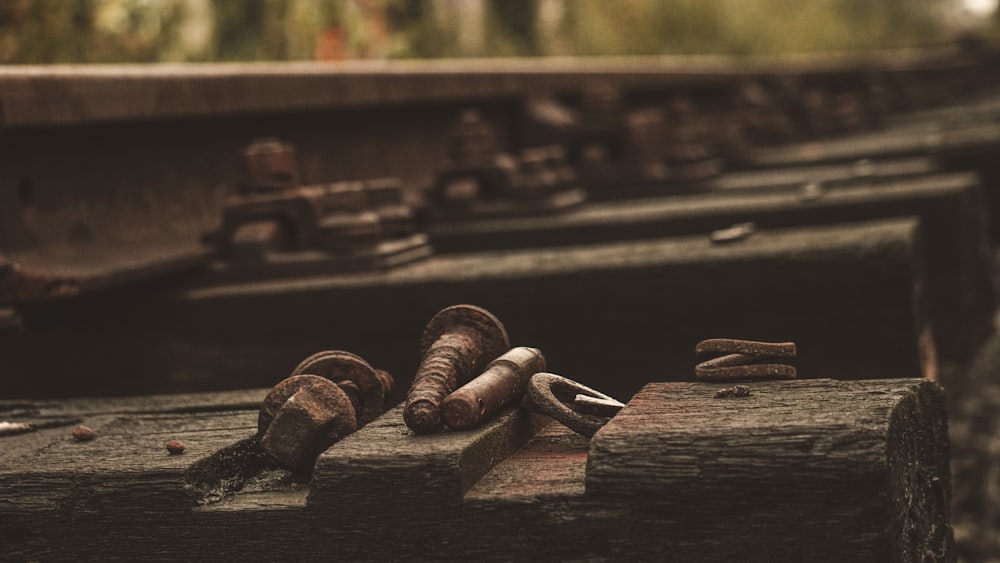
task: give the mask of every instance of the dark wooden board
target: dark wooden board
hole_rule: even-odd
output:
[[[656,383],[648,385],[591,441],[514,406],[477,430],[417,436],[404,427],[399,407],[322,453],[312,483],[305,485],[264,474],[241,490],[210,498],[190,485],[192,472],[217,451],[244,440],[255,431],[256,411],[250,408],[265,391],[151,398],[148,412],[140,399],[0,403],[0,417],[76,416],[99,432],[94,442],[75,442],[64,427],[0,439],[0,557],[7,559],[187,559],[194,558],[383,560],[390,559],[656,559],[718,561],[814,560],[819,561],[912,561],[934,552],[933,560],[954,561],[948,518],[947,435],[942,394],[937,384],[911,379],[866,381],[819,380],[753,383],[750,398],[714,399],[719,383]],[[162,444],[173,437],[188,445],[185,454],[168,456]]]
[[[1000,236],[1000,191],[1000,133],[1000,123],[990,120],[971,122],[959,120],[950,122],[943,120],[893,127],[882,131],[778,147],[754,149],[753,166],[762,168],[781,167],[794,164],[848,162],[863,158],[880,158],[909,155],[934,155],[947,171],[978,171],[986,190],[987,208],[992,219],[990,236],[996,241]]]
[[[799,189],[809,183],[821,183],[825,188],[854,182],[860,179],[872,181],[886,181],[941,171],[941,166],[934,157],[917,155],[894,158],[882,158],[873,160],[866,157],[859,157],[856,161],[812,164],[789,163],[783,167],[732,171],[700,181],[679,182],[669,179],[656,181],[650,180],[638,186],[625,182],[616,185],[603,182],[588,191],[588,200],[595,201],[647,198],[675,195],[696,195],[708,193],[752,193],[783,192],[793,189]]]
[[[150,241],[142,244],[91,245],[83,247],[52,247],[13,252],[10,256],[11,271],[4,271],[4,264],[0,264],[0,303],[15,303],[29,300],[60,299],[100,290],[158,282],[162,284],[175,283],[183,274],[203,270],[213,252],[193,238],[173,240]]]
[[[71,435],[72,423],[0,439],[0,543],[6,560],[68,559],[76,553],[90,553],[90,557],[113,558],[136,548],[128,546],[137,531],[144,529],[148,538],[169,538],[170,520],[183,527],[199,497],[185,486],[185,475],[191,463],[255,432],[257,411],[266,391],[258,389],[224,393],[103,399],[77,399],[62,401],[0,401],[0,420],[37,423],[54,419],[81,422],[97,432],[96,440],[78,443]],[[181,439],[188,449],[181,455],[170,455],[164,447],[169,439]],[[145,559],[161,559],[171,554],[169,546],[160,546],[145,553]],[[122,542],[117,547],[106,542]]]
[[[705,182],[704,188],[712,192],[757,192],[786,190],[790,188],[800,188],[806,183],[817,182],[825,186],[835,186],[860,180],[890,180],[940,172],[941,166],[937,160],[929,156],[906,156],[897,158],[874,159],[865,157],[854,162],[804,165],[794,164],[787,167],[762,170],[746,170],[727,173]]]
[[[732,337],[799,342],[798,366],[802,377],[828,377],[846,373],[858,378],[914,376],[933,372],[933,361],[921,362],[917,338],[927,329],[916,221],[898,220],[796,229],[764,230],[745,240],[726,245],[711,244],[705,235],[582,246],[441,256],[385,272],[195,288],[163,296],[110,294],[55,305],[40,303],[22,309],[27,329],[19,350],[4,360],[13,376],[3,392],[9,396],[63,396],[85,393],[121,394],[175,390],[204,390],[274,385],[306,356],[326,348],[346,349],[393,373],[401,390],[407,388],[419,361],[418,340],[425,324],[440,309],[460,302],[484,306],[505,322],[513,344],[540,347],[554,370],[627,398],[649,379],[684,378],[694,370],[694,345],[703,338]],[[41,370],[60,384],[36,379]]]
[[[776,147],[760,147],[753,150],[752,163],[754,167],[779,167],[812,163],[849,162],[864,158],[879,158],[920,155],[934,155],[942,159],[947,166],[949,155],[966,153],[971,154],[995,153],[1000,145],[1000,124],[987,122],[970,124],[966,123],[930,122],[919,125],[891,128],[880,131]]]
[[[930,316],[937,328],[935,335],[941,357],[951,360],[967,360],[992,330],[993,291],[991,281],[990,247],[983,192],[975,173],[921,175],[903,180],[884,181],[864,179],[826,189],[820,199],[803,201],[795,184],[794,189],[744,190],[742,180],[725,189],[706,194],[645,199],[611,203],[593,203],[557,216],[492,220],[427,226],[438,252],[589,244],[601,242],[711,232],[739,222],[752,221],[764,228],[817,225],[912,214],[922,217],[922,257],[925,268]]]
[[[624,545],[641,542],[642,537],[670,530],[664,544],[678,544],[677,560],[696,560],[700,549],[743,560],[759,558],[761,551],[773,560],[905,561],[954,560],[952,534],[949,526],[950,500],[948,435],[943,397],[938,386],[904,381],[882,382],[805,381],[790,383],[753,383],[750,398],[714,399],[715,386],[693,383],[649,384],[592,440],[587,465],[587,495],[634,503],[624,537],[614,539]],[[656,521],[655,514],[671,515]]]

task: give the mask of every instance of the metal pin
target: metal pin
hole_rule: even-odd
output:
[[[546,361],[539,349],[524,347],[515,347],[487,365],[483,373],[446,397],[441,404],[441,413],[445,423],[451,428],[459,430],[472,428],[504,406],[524,395],[531,375],[546,370]]]
[[[771,343],[732,339],[709,339],[701,342],[696,346],[696,354],[700,357],[706,354],[719,353],[724,355],[704,361],[695,367],[695,378],[702,380],[722,381],[746,379],[794,379],[797,375],[796,369],[791,365],[772,363],[755,363],[778,357],[793,357],[797,354],[795,342]]]

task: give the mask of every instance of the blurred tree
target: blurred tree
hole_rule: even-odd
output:
[[[612,0],[0,0],[0,63],[101,62],[187,60],[260,60],[498,56],[713,53],[743,55],[798,51],[862,49],[924,45],[945,40],[950,33],[944,8],[955,11],[964,0]],[[996,15],[994,28],[1000,37],[1000,15]]]
[[[285,59],[289,58],[288,45],[284,24],[288,9],[289,0],[212,0],[215,16],[215,26],[210,54],[210,58],[216,60],[242,60]]]
[[[3,0],[0,4],[0,62],[9,63],[130,62],[143,62],[159,60],[161,53],[176,41],[176,29],[182,13],[179,0],[144,1],[140,0]]]
[[[491,0],[488,2],[490,12],[494,19],[493,33],[507,38],[513,51],[520,56],[539,54],[539,47],[537,36],[536,23],[538,19],[538,0]]]

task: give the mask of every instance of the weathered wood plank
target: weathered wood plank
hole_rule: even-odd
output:
[[[364,496],[367,511],[375,515],[398,511],[398,498],[406,498],[421,505],[429,513],[448,509],[461,502],[462,496],[501,460],[517,450],[543,426],[549,422],[549,418],[534,415],[521,408],[508,408],[482,426],[467,432],[448,432],[426,435],[416,435],[404,425],[400,405],[328,450],[317,460],[309,503],[311,508],[323,512],[335,511],[336,507],[356,505],[359,494]]]
[[[673,235],[707,233],[739,222],[752,221],[765,228],[818,225],[854,220],[913,214],[922,217],[922,257],[926,275],[929,315],[936,327],[935,337],[943,359],[967,360],[992,329],[993,296],[987,219],[983,192],[975,173],[928,175],[893,181],[859,180],[849,184],[827,187],[820,198],[804,202],[800,195],[801,184],[793,184],[793,189],[743,190],[743,184],[705,194],[593,204],[555,216],[489,220],[432,225],[427,228],[438,251],[444,252],[582,244]]]
[[[754,167],[780,167],[794,164],[848,162],[863,158],[882,158],[907,155],[934,155],[947,171],[978,171],[986,190],[986,206],[991,217],[1000,217],[1000,167],[996,157],[1000,152],[1000,125],[988,120],[971,123],[960,121],[931,122],[891,128],[883,131],[786,146],[754,149]],[[991,235],[994,240],[1000,237],[1000,220],[991,222]]]
[[[532,503],[542,499],[547,499],[580,497],[584,494],[587,457],[590,441],[557,422],[544,427],[522,448],[500,462],[465,494],[465,502],[471,504],[486,504],[499,501]]]
[[[818,182],[826,186],[835,186],[863,179],[873,181],[898,179],[940,172],[940,163],[931,156],[909,156],[897,158],[875,159],[864,158],[851,163],[838,163],[814,165],[793,165],[788,167],[765,170],[746,170],[728,173],[705,182],[705,188],[710,191],[729,192],[755,192],[799,188],[805,183]]]
[[[811,164],[791,163],[783,167],[732,171],[700,182],[678,183],[669,181],[647,182],[642,185],[603,186],[588,192],[588,201],[617,200],[631,198],[650,198],[674,195],[700,195],[708,193],[755,193],[784,192],[801,189],[806,183],[821,183],[823,187],[832,187],[864,180],[870,183],[882,182],[938,172],[942,169],[941,164],[931,156],[917,155],[874,159],[859,157],[856,161]]]
[[[917,226],[911,219],[883,222],[761,231],[748,239],[729,245],[713,245],[705,235],[581,246],[443,256],[387,272],[192,289],[163,298],[142,296],[83,299],[54,306],[38,304],[23,311],[32,326],[19,353],[22,373],[36,373],[39,364],[60,379],[60,388],[39,388],[30,377],[12,378],[7,394],[105,392],[110,394],[165,389],[212,389],[274,385],[307,355],[329,347],[349,350],[395,375],[398,389],[406,389],[419,361],[417,341],[425,323],[442,307],[462,302],[480,305],[495,313],[505,324],[515,344],[539,347],[561,372],[615,395],[630,396],[648,379],[683,379],[693,372],[695,342],[720,335],[800,343],[797,365],[802,377],[851,376],[861,378],[919,375],[932,368],[921,362],[916,338],[926,327]]]
[[[1000,142],[1000,125],[992,123],[958,124],[932,122],[918,126],[902,127],[836,138],[777,147],[760,147],[753,150],[752,165],[759,167],[770,167],[800,165],[809,163],[854,161],[863,158],[881,158],[910,155],[935,155],[942,159],[947,167],[949,155],[966,153],[971,154],[995,153]]]
[[[581,244],[648,237],[704,233],[741,221],[754,220],[767,227],[819,224],[861,218],[930,211],[929,201],[956,199],[970,193],[973,200],[980,183],[973,173],[960,174],[928,175],[912,179],[882,182],[857,181],[828,189],[816,200],[804,201],[799,194],[800,183],[759,190],[738,188],[672,197],[647,198],[627,201],[592,203],[557,215],[528,217],[486,219],[428,225],[427,229],[438,252],[464,252],[511,248],[523,248]]]
[[[954,560],[949,519],[948,437],[943,396],[937,385],[903,380],[888,382],[801,381],[789,384],[771,382],[753,384],[750,398],[715,399],[716,385],[684,383],[649,384],[593,439],[587,463],[587,495],[635,504],[621,542],[637,542],[646,534],[670,532],[666,544],[678,543],[681,561],[698,555],[688,546],[710,547],[742,558],[764,549],[773,560],[798,559],[812,553],[829,560],[922,560],[929,555],[936,560]],[[671,515],[655,521],[656,513]]]
[[[307,499],[302,487],[286,481],[255,488],[215,504],[201,505],[185,479],[196,461],[249,436],[255,417],[252,411],[215,412],[231,402],[231,396],[210,394],[183,400],[191,412],[84,416],[100,433],[94,442],[75,443],[66,434],[28,455],[14,454],[8,445],[30,440],[30,434],[0,439],[0,553],[6,559],[51,559],[109,557],[159,559],[205,557],[382,560],[389,558],[443,559],[604,558],[772,561],[788,557],[821,561],[918,559],[931,547],[939,560],[952,561],[947,524],[947,442],[942,398],[938,386],[918,380],[838,381],[754,382],[751,398],[726,400],[711,398],[718,385],[698,383],[651,384],[591,441],[514,408],[477,430],[415,437],[403,424],[400,408],[395,409],[322,454]],[[182,456],[168,456],[160,447],[168,435],[183,438],[191,447]],[[121,404],[93,402],[91,412],[120,412]]]
[[[203,393],[187,393],[110,397],[77,397],[52,400],[0,399],[0,418],[13,416],[20,418],[99,415],[122,415],[137,414],[219,412],[258,409],[268,389],[239,389],[237,390],[218,392],[207,395]]]

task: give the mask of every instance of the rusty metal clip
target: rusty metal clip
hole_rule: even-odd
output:
[[[786,364],[772,363],[761,363],[771,359],[781,357],[793,357],[797,354],[795,342],[771,343],[732,339],[706,339],[696,345],[696,353],[699,357],[709,354],[726,354],[699,363],[695,368],[695,377],[700,380],[717,381],[724,381],[748,379],[794,379],[797,375],[795,367]]]
[[[574,381],[555,374],[542,372],[533,375],[529,382],[525,405],[534,412],[547,415],[583,436],[591,437],[625,405],[611,397]]]

